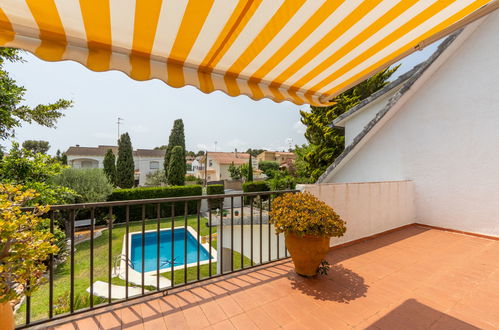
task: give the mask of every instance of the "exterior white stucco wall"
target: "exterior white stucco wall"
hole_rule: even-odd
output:
[[[344,236],[331,239],[330,245],[334,246],[370,236],[406,225],[414,223],[415,219],[414,194],[413,183],[409,181],[395,181],[389,182],[343,183],[333,184],[329,183],[308,185],[300,185],[301,190],[309,192],[333,208],[346,223],[347,230]]]
[[[386,93],[371,103],[367,106],[361,109],[354,114],[351,115],[345,123],[345,145],[348,145],[352,143],[354,139],[374,117],[377,113],[385,107],[389,100],[401,87],[397,87]]]
[[[499,12],[495,12],[485,19],[459,47],[403,105],[398,112],[347,161],[327,178],[327,182],[353,182],[399,180],[413,180],[415,189],[416,222],[447,228],[495,236],[499,236],[499,92],[499,43],[496,38],[499,33]]]

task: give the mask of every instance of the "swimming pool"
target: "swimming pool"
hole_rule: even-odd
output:
[[[200,264],[204,264],[208,263],[210,258],[209,247],[207,244],[201,244],[197,239],[197,234],[191,227],[187,227],[187,232],[185,227],[176,227],[174,230],[174,259],[172,256],[172,229],[164,229],[160,231],[160,271],[167,271],[171,269],[172,258],[174,264],[174,269],[179,269],[184,267],[186,258],[188,267],[197,265],[198,255],[198,246],[199,248],[199,258]],[[157,238],[158,232],[154,230],[144,232],[145,241],[144,244],[144,273],[156,273],[157,267]],[[130,252],[131,268],[138,272],[142,272],[142,232],[130,233]],[[212,247],[212,261],[216,261],[216,251]],[[187,235],[187,253],[185,256],[184,243]]]

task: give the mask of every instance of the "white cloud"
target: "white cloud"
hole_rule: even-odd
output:
[[[306,130],[306,126],[302,124],[302,123],[299,119],[293,126],[296,132],[300,134],[304,134]]]
[[[234,148],[240,148],[247,145],[247,143],[241,140],[236,138],[236,139],[231,140],[228,142],[227,143],[228,146]]]

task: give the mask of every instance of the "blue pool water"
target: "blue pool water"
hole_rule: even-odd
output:
[[[200,262],[210,258],[209,252],[187,231],[183,228],[178,228],[174,230],[174,266],[184,265],[187,256],[187,264],[197,262],[197,253],[199,245],[199,256]],[[157,232],[145,232],[144,267],[144,272],[157,271]],[[160,270],[166,270],[171,268],[172,254],[172,234],[171,230],[162,230],[160,233]],[[131,241],[131,256],[132,268],[138,272],[142,272],[142,233],[132,234]],[[184,244],[186,231],[187,233],[187,255],[184,254]]]

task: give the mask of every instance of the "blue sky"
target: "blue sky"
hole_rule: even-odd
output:
[[[16,130],[15,140],[21,142],[28,139],[49,141],[51,146],[49,153],[54,154],[58,148],[63,152],[70,146],[78,144],[82,146],[115,145],[117,138],[117,117],[125,118],[120,132],[129,132],[134,148],[151,148],[166,144],[174,120],[181,117],[184,121],[187,149],[196,151],[202,149],[214,150],[221,151],[245,150],[249,148],[260,148],[274,150],[281,150],[288,147],[289,143],[296,144],[305,143],[304,128],[299,121],[299,109],[307,110],[309,106],[298,106],[289,102],[277,103],[270,100],[254,101],[245,96],[231,97],[221,92],[205,94],[190,86],[178,89],[170,87],[161,81],[155,80],[140,82],[133,80],[121,72],[113,71],[96,73],[73,61],[56,62],[45,62],[28,53],[24,54],[27,63],[6,64],[6,68],[17,82],[27,88],[26,104],[31,105],[56,101],[59,97],[74,100],[74,107],[68,110],[66,116],[59,120],[56,129],[26,124]],[[404,59],[397,75],[405,72],[429,56],[435,49],[435,44]],[[10,148],[10,141],[2,141],[2,145]]]

